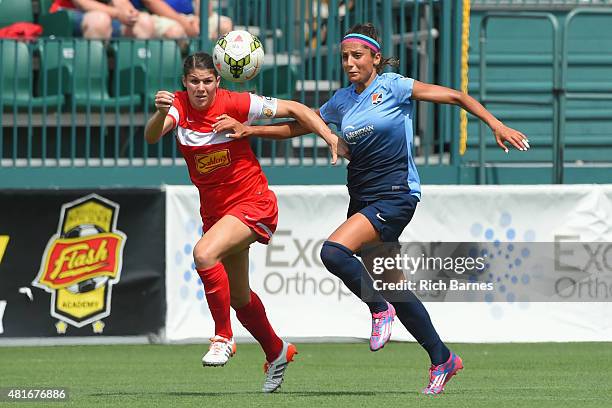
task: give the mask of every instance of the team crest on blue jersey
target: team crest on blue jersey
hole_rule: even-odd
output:
[[[371,97],[371,101],[372,105],[376,105],[380,104],[383,100],[383,94],[381,93],[373,93]]]

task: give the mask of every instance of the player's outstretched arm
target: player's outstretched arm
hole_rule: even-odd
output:
[[[331,164],[336,164],[338,155],[348,158],[348,149],[323,121],[317,111],[313,111],[304,105],[295,101],[279,100],[275,116],[276,118],[294,117],[296,121],[285,122],[262,126],[248,126],[240,123],[227,115],[222,115],[217,118],[218,122],[213,125],[213,129],[217,132],[229,131],[233,132],[227,136],[238,139],[246,137],[253,136],[279,140],[286,139],[303,135],[310,133],[315,133],[321,136],[325,140],[329,147],[332,154]]]
[[[174,94],[170,92],[161,90],[157,92],[155,98],[155,103],[156,111],[147,122],[145,129],[145,139],[149,144],[156,143],[165,134],[172,129],[173,123],[172,119],[167,114],[174,100]]]
[[[240,123],[228,115],[224,114],[216,118],[217,122],[213,124],[213,131],[218,132],[228,131],[233,132],[226,137],[237,139],[253,136],[271,139],[280,140],[287,139],[308,134],[310,131],[296,121],[291,121],[281,122],[269,125],[263,125],[251,126]]]
[[[213,129],[218,132],[227,131],[233,132],[228,137],[239,139],[245,137],[255,136],[269,139],[282,140],[305,135],[314,132],[307,127],[303,125],[298,121],[292,121],[278,122],[273,124],[267,125],[247,126],[236,121],[227,115],[222,115],[217,118],[218,122],[213,125]],[[319,118],[321,117],[318,109],[313,111]],[[279,100],[279,108],[282,102],[293,102],[291,101]],[[278,107],[276,117],[287,117],[285,112],[285,116],[279,116]]]
[[[467,94],[450,88],[421,82],[415,80],[412,92],[412,99],[422,101],[456,105],[461,107],[475,116],[484,122],[492,129],[498,145],[507,153],[509,149],[505,146],[505,142],[509,143],[519,150],[523,151],[527,151],[530,147],[526,136],[518,131],[506,126],[493,115],[475,99]]]
[[[275,117],[280,118],[292,117],[298,121],[308,131],[317,134],[323,138],[330,148],[332,155],[331,163],[334,165],[337,161],[339,139],[323,121],[319,115],[306,106],[296,101],[284,100],[279,99]]]

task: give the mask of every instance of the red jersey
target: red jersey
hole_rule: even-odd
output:
[[[71,0],[54,0],[54,1],[49,10],[49,12],[53,13],[59,10],[60,9],[76,9],[76,7]]]
[[[213,133],[212,126],[220,115],[226,114],[242,123],[249,124],[256,119],[273,117],[276,113],[277,99],[267,98],[247,93],[237,93],[218,88],[213,104],[206,110],[200,112],[191,106],[186,91],[178,91],[168,115],[173,120],[178,144],[187,165],[192,183],[199,189],[203,217],[219,217],[225,214],[234,206],[255,199],[268,192],[268,182],[250,146],[248,139],[232,139],[225,137],[228,132]]]

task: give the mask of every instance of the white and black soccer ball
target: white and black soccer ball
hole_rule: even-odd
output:
[[[85,280],[66,287],[68,291],[75,294],[88,292],[103,286],[108,281],[108,277],[104,276],[96,277]],[[100,227],[92,224],[84,224],[76,227],[67,232],[64,236],[64,238],[76,238],[94,235],[104,232]]]
[[[64,234],[64,238],[76,238],[94,235],[104,232],[101,228],[95,225],[91,224],[84,224],[75,227],[69,231]]]
[[[262,44],[257,37],[246,31],[240,30],[236,30],[228,33],[217,41],[213,50],[213,62],[218,73],[225,79],[232,82],[244,82],[253,79],[259,72],[264,62],[264,52]]]

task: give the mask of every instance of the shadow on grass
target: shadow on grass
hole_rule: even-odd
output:
[[[117,392],[99,393],[87,394],[92,397],[131,396],[139,396],[144,395],[149,396],[156,395],[162,397],[213,397],[236,396],[243,396],[266,395],[262,392],[246,391],[209,392],[203,391],[201,392],[159,392],[155,393],[147,392]],[[283,395],[295,397],[305,396],[303,397],[334,396],[341,397],[350,396],[371,397],[381,395],[400,395],[421,394],[416,391],[382,391],[378,392],[372,391],[343,391],[280,391],[273,394],[281,396]]]

